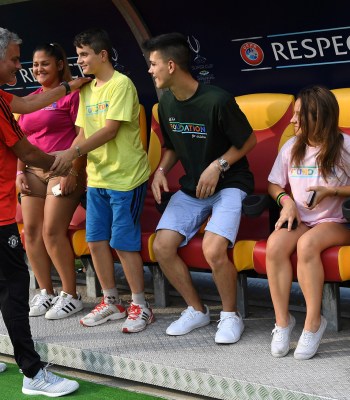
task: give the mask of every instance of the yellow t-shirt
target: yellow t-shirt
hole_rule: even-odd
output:
[[[142,184],[149,178],[150,168],[146,153],[143,148],[140,136],[139,117],[139,103],[136,89],[133,82],[126,76],[116,71],[113,76],[104,86],[96,87],[96,79],[81,88],[80,93],[80,101],[76,124],[84,129],[85,137],[89,137],[105,126],[106,119],[120,121],[121,125],[115,138],[94,150],[88,153],[87,171],[88,177],[88,186],[121,191],[129,191]]]

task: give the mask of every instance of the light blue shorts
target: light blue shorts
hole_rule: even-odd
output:
[[[176,192],[171,198],[158,224],[156,230],[166,229],[175,231],[184,236],[184,240],[179,247],[185,246],[192,237],[197,233],[201,226],[211,214],[211,216],[207,224],[205,230],[216,234],[226,238],[230,243],[230,248],[235,242],[241,218],[242,202],[246,196],[245,192],[235,188],[226,188],[205,199],[199,199],[190,196],[181,191]]]
[[[140,217],[142,210],[146,193],[147,185],[147,181],[141,185],[133,190],[124,192],[106,189],[102,189],[87,187],[87,194],[86,225],[86,238],[87,242],[103,241],[109,241],[111,247],[118,250],[125,251],[141,251],[141,234]]]

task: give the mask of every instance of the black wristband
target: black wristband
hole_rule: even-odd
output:
[[[64,86],[66,90],[66,94],[67,96],[70,92],[71,94],[71,90],[70,86],[67,81],[64,81],[59,84],[63,86]]]

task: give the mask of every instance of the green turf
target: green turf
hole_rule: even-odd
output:
[[[161,399],[160,397],[152,396],[129,391],[121,389],[98,384],[73,378],[78,381],[80,385],[79,389],[76,392],[62,397],[65,399],[104,400],[144,400]],[[23,376],[19,371],[18,366],[7,362],[7,370],[1,373],[0,374],[0,400],[39,400],[48,399],[49,397],[41,395],[25,395],[21,393]]]

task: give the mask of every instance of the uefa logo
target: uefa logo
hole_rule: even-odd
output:
[[[240,51],[241,58],[248,64],[252,66],[255,66],[260,65],[264,58],[264,53],[260,46],[255,43],[251,42],[246,42],[241,46]]]

